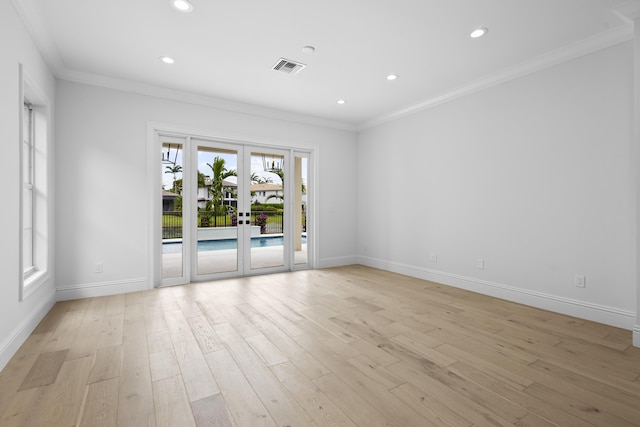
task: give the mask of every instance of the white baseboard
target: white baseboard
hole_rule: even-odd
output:
[[[319,260],[317,268],[330,268],[351,265],[358,263],[358,257],[354,256],[348,256],[345,257],[326,258]]]
[[[636,324],[634,328],[633,329],[633,346],[638,347],[640,348],[640,324]]]
[[[20,347],[27,339],[40,322],[46,315],[56,302],[55,296],[53,293],[40,307],[36,307],[0,345],[0,370],[4,369],[9,360],[13,357]]]
[[[57,300],[60,301],[111,295],[139,291],[150,289],[149,281],[145,278],[135,278],[135,279],[116,281],[64,286],[58,286],[56,292]]]
[[[617,327],[629,330],[634,330],[634,345],[640,345],[640,329],[635,330],[634,326],[637,316],[633,312],[587,302],[534,291],[460,275],[408,265],[366,257],[358,257],[358,263],[372,267],[431,281],[475,292],[518,303]]]

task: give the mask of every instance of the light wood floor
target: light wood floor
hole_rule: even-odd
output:
[[[433,425],[640,426],[640,349],[630,347],[631,332],[361,266],[353,266],[211,282],[115,296],[58,302],[0,374],[0,425],[33,426],[111,425],[130,426],[315,426],[428,426]]]

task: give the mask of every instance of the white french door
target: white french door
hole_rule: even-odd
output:
[[[287,149],[217,141],[194,137],[157,134],[162,153],[162,205],[161,222],[162,235],[155,247],[160,266],[156,270],[156,285],[171,285],[220,278],[269,273],[309,267],[309,257],[307,251],[307,198],[309,153]]]

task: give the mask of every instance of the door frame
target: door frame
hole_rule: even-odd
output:
[[[290,152],[288,170],[293,171],[295,154],[302,153],[308,158],[307,183],[307,263],[296,265],[293,259],[293,249],[284,255],[290,257],[289,265],[287,271],[306,269],[314,269],[318,262],[317,257],[320,238],[317,232],[318,212],[316,200],[317,190],[317,183],[316,174],[319,155],[319,147],[288,146],[275,143],[269,139],[197,129],[156,122],[147,122],[147,173],[146,186],[148,199],[148,219],[147,260],[148,284],[149,288],[161,286],[162,280],[162,255],[161,251],[162,231],[161,217],[162,207],[162,200],[161,193],[157,190],[162,187],[161,176],[161,163],[158,159],[158,154],[161,150],[160,135],[189,139],[199,139],[263,149],[286,150]],[[223,272],[215,278],[236,277],[243,276],[240,271],[229,274]],[[293,222],[289,221],[288,235],[292,236],[293,230]],[[292,188],[294,180],[286,180],[285,186]],[[264,271],[257,271],[253,274],[267,274],[272,271],[268,269]],[[289,200],[284,202],[292,205],[294,201],[289,196]],[[249,270],[245,275],[251,275]],[[289,211],[293,212],[290,205]],[[187,268],[191,269],[190,263]]]

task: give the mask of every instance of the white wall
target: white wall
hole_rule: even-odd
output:
[[[19,280],[21,273],[18,256],[18,251],[21,234],[19,228],[19,196],[21,187],[19,169],[19,151],[21,144],[19,133],[19,113],[21,106],[19,76],[19,64],[23,63],[24,71],[29,77],[31,82],[53,103],[55,99],[55,81],[47,66],[9,1],[2,1],[0,5],[0,51],[3,55],[0,59],[0,137],[3,159],[2,209],[0,209],[0,224],[2,224],[2,244],[0,248],[0,311],[1,315],[0,330],[0,368],[2,368],[54,302],[54,291],[53,276],[23,301],[19,302]],[[49,153],[53,145],[53,132],[49,132]],[[49,225],[52,225],[53,205],[50,205]],[[53,236],[50,232],[49,241],[53,245]],[[48,268],[54,269],[51,261]]]
[[[319,193],[319,266],[351,263],[356,260],[356,231],[351,220],[356,212],[355,190],[357,138],[355,133],[244,114],[82,84],[60,81],[58,85],[57,108],[57,213],[56,232],[59,237],[56,248],[57,258],[57,283],[59,291],[74,291],[74,295],[91,295],[102,290],[124,290],[147,283],[147,239],[148,207],[146,159],[147,122],[170,123],[177,127],[207,130],[212,134],[235,134],[280,145],[318,149],[320,168],[317,181]],[[104,264],[104,273],[94,273],[96,261]],[[85,289],[86,293],[75,292]]]
[[[634,231],[634,194],[631,146],[633,131],[633,52],[631,43],[625,43],[361,132],[358,147],[358,249],[361,262],[611,324],[631,328],[635,320]],[[586,274],[586,289],[574,286],[574,274]],[[476,269],[477,258],[484,258],[485,270]],[[429,253],[437,253],[437,262],[429,262]]]
[[[640,348],[640,254],[638,250],[640,246],[640,142],[640,118],[638,113],[640,113],[640,16],[638,16],[640,11],[636,7],[636,15],[634,19],[634,98],[635,126],[634,139],[632,145],[631,155],[635,174],[634,178],[635,190],[635,217],[636,221],[635,226],[635,270],[636,292],[636,321],[633,332],[633,345]]]

